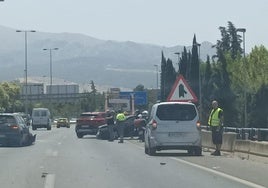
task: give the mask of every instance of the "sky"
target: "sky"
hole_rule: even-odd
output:
[[[268,49],[268,25],[266,20],[268,17],[268,2],[264,0],[186,0],[5,0],[0,3],[0,25],[16,29],[30,30],[34,30],[42,32],[59,33],[63,32],[84,34],[96,38],[105,40],[126,41],[154,44],[167,47],[178,45],[190,46],[192,42],[193,36],[195,33],[199,43],[205,41],[215,43],[220,37],[219,27],[222,26],[226,27],[228,21],[232,21],[236,28],[246,28],[245,38],[246,46],[246,51],[249,52],[256,45],[263,45]]]

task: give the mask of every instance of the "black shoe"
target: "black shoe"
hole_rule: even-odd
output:
[[[217,152],[217,150],[212,153],[210,154],[213,155],[215,156]]]
[[[221,152],[220,151],[216,151],[215,156],[221,156]]]

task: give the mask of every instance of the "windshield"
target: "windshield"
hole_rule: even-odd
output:
[[[268,1],[261,0],[88,0],[0,0],[0,188],[230,188],[259,188],[268,187],[268,25],[266,21],[268,17]]]

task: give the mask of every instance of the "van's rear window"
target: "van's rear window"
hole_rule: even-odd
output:
[[[192,120],[196,117],[197,113],[193,105],[181,104],[169,104],[165,105],[160,105],[158,106],[156,116],[161,120],[172,120],[187,121]]]

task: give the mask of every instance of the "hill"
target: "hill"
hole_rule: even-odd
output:
[[[178,56],[173,53],[177,52],[181,52],[184,47],[180,45],[171,47],[165,47],[149,44],[136,43],[131,41],[120,42],[109,40],[107,41],[80,34],[72,33],[46,33],[38,31],[34,33],[28,33],[28,57],[28,77],[50,77],[50,73],[49,52],[42,49],[47,48],[60,48],[56,51],[52,51],[53,73],[53,77],[60,79],[66,80],[80,84],[88,84],[92,79],[96,85],[105,85],[110,87],[135,88],[138,84],[142,84],[148,88],[156,88],[156,68],[153,66],[156,64],[160,66],[161,54],[162,50],[166,57],[172,59],[174,65],[177,69]],[[0,81],[13,80],[24,77],[25,57],[25,40],[24,33],[17,33],[15,29],[0,26],[0,61]],[[211,56],[215,54],[215,49],[211,49],[212,43],[204,41],[201,45],[201,59],[205,60],[207,55]]]

